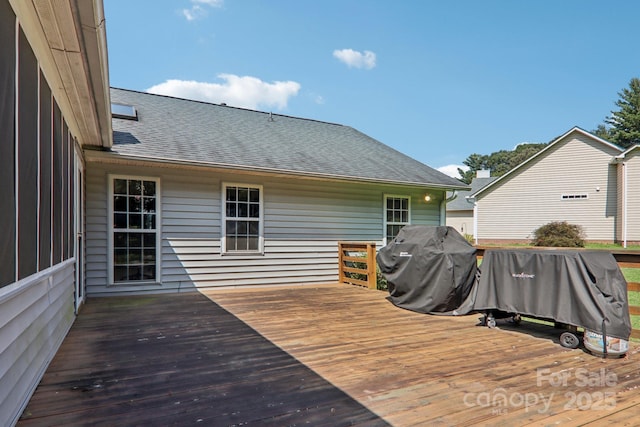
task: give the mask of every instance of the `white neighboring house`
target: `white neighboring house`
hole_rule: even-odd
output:
[[[501,177],[475,192],[469,197],[475,202],[476,242],[481,243],[527,242],[533,238],[533,232],[539,227],[552,221],[565,221],[583,226],[587,240],[607,242],[622,241],[624,223],[640,229],[640,222],[632,220],[632,212],[629,208],[634,201],[628,200],[618,182],[626,176],[628,180],[627,187],[631,187],[630,181],[636,174],[640,179],[640,174],[635,165],[638,161],[635,149],[624,151],[619,147],[575,126],[553,141],[544,149]],[[625,175],[622,171],[625,164],[635,168]],[[640,180],[636,179],[633,184],[637,187]],[[623,203],[626,199],[627,207],[623,210]]]
[[[475,236],[474,215],[474,202],[467,197],[477,192],[484,187],[498,178],[496,177],[490,177],[490,170],[478,170],[475,177],[470,184],[470,190],[461,190],[457,192],[457,197],[452,201],[447,203],[446,212],[446,225],[455,228],[461,234]]]

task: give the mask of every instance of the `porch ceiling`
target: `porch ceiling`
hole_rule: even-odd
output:
[[[111,147],[113,138],[111,124],[109,82],[105,24],[102,0],[12,0],[13,6],[38,58],[43,71],[63,112],[68,119],[69,125],[82,145]]]

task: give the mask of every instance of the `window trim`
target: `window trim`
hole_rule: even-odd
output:
[[[400,224],[409,225],[412,223],[412,209],[411,196],[407,195],[395,194],[384,194],[383,197],[383,236],[383,243],[385,246],[389,243],[387,240],[387,225],[398,225]],[[406,223],[387,222],[387,203],[389,198],[402,198],[408,200],[408,222]]]
[[[229,182],[222,182],[221,189],[221,195],[220,199],[221,203],[221,230],[220,247],[221,255],[228,256],[233,256],[254,255],[259,256],[264,255],[264,190],[263,185],[245,183]],[[229,251],[226,247],[226,223],[227,219],[226,212],[226,192],[228,187],[241,187],[258,189],[260,193],[259,196],[259,227],[258,248],[257,250],[237,251]]]
[[[162,246],[161,241],[162,232],[161,227],[161,211],[162,213],[160,178],[156,177],[132,175],[112,174],[108,174],[108,205],[107,209],[108,223],[108,230],[107,241],[108,245],[107,264],[108,279],[107,286],[124,286],[157,284],[161,284],[161,272],[162,254],[161,250]],[[154,181],[156,185],[156,226],[155,230],[156,234],[156,269],[155,280],[126,281],[114,282],[114,240],[113,208],[114,182],[115,179],[120,179],[150,181]]]

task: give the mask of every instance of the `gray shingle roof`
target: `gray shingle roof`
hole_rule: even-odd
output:
[[[122,156],[203,164],[222,167],[237,167],[267,171],[372,181],[426,185],[445,188],[465,188],[463,183],[417,161],[348,126],[232,107],[120,89],[111,88],[112,103],[131,105],[137,109],[139,121],[113,118],[114,142],[111,152]]]
[[[471,190],[466,190],[458,191],[457,198],[447,204],[447,211],[473,210],[473,204],[468,202],[465,197],[473,194],[481,189],[490,183],[499,178],[497,177],[482,177],[480,178],[473,178],[471,184],[470,183]]]

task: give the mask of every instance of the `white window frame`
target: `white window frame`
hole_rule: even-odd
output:
[[[108,257],[108,286],[120,286],[158,284],[161,283],[161,238],[162,234],[161,229],[161,195],[160,178],[145,176],[109,174],[108,177]],[[114,180],[118,179],[150,181],[155,182],[156,188],[156,226],[155,230],[156,234],[156,265],[155,280],[126,281],[114,282],[114,267],[115,263],[114,256],[114,233],[115,229],[113,220],[114,214],[113,198],[114,194]],[[127,232],[131,231],[127,228]]]
[[[407,225],[411,224],[412,218],[411,200],[411,196],[398,194],[384,194],[383,201],[383,239],[384,245],[388,245],[387,236],[387,225]],[[387,222],[387,204],[389,198],[399,198],[408,200],[408,222]]]
[[[262,185],[245,183],[227,182],[222,182],[221,197],[221,254],[224,255],[264,255],[264,190]],[[258,249],[254,250],[239,251],[235,250],[228,250],[226,246],[226,225],[228,219],[233,220],[239,217],[227,217],[226,200],[227,187],[240,187],[259,190],[259,217],[258,222],[259,226]]]

